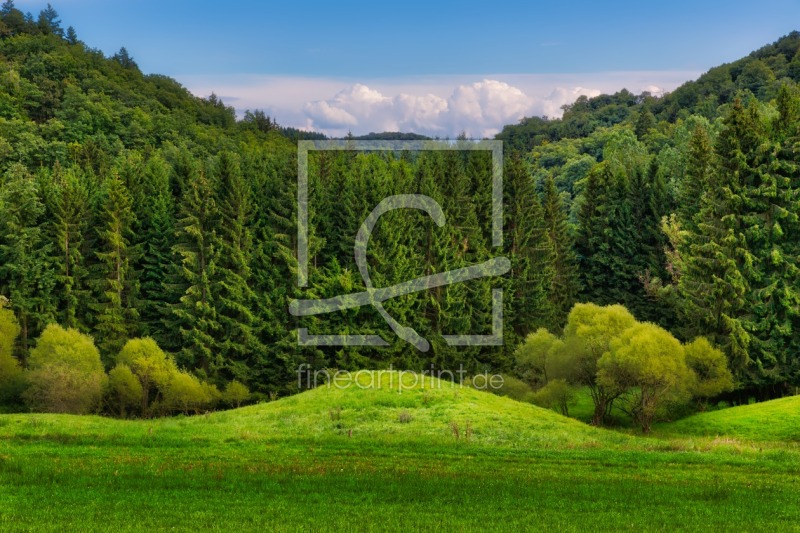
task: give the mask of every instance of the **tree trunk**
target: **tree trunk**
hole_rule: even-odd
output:
[[[600,426],[604,425],[605,420],[606,416],[606,400],[599,398],[596,401],[592,421],[592,425],[596,426]]]

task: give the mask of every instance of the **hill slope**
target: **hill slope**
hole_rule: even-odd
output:
[[[338,388],[331,384],[269,404],[249,407],[232,412],[213,415],[223,426],[263,428],[267,431],[293,436],[321,437],[332,431],[354,437],[416,439],[439,441],[468,438],[478,443],[508,446],[543,446],[584,443],[599,440],[607,441],[620,440],[615,434],[599,430],[544,409],[448,382],[407,373],[403,376],[396,372],[362,372],[357,382],[346,388]]]
[[[207,439],[214,442],[244,436],[249,440],[279,441],[351,438],[355,441],[408,441],[450,444],[458,440],[501,447],[551,447],[606,444],[627,441],[628,437],[591,427],[546,409],[444,381],[407,373],[401,377],[399,372],[360,372],[358,381],[345,388],[328,385],[273,402],[190,418],[120,421],[98,417],[80,417],[56,415],[34,415],[35,424],[30,423],[31,417],[24,415],[10,415],[0,420],[0,432],[11,438],[50,438],[54,435],[70,435],[69,440],[102,441],[110,436],[139,438],[143,431],[176,440]]]
[[[671,434],[709,436],[727,436],[758,441],[791,441],[800,442],[800,395],[765,402],[730,408],[712,412],[698,414],[668,425],[662,429]]]

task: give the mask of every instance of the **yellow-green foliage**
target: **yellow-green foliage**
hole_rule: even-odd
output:
[[[706,338],[700,337],[685,345],[686,364],[693,371],[695,379],[691,385],[692,395],[702,400],[733,389],[734,385],[732,374],[728,368],[727,358],[721,350],[714,348]]]
[[[503,396],[506,396],[517,401],[532,402],[534,394],[533,389],[524,381],[510,375],[502,374],[502,384],[498,389],[491,386],[485,386],[481,389]],[[495,380],[497,383],[499,380]]]
[[[29,369],[26,373],[27,389],[23,394],[25,401],[32,409],[46,412],[84,414],[90,412],[98,407],[107,381],[100,355],[91,338],[73,329],[65,329],[52,323],[44,329],[28,359]]]
[[[22,384],[22,371],[19,362],[13,355],[13,350],[15,341],[20,332],[20,328],[15,316],[11,310],[4,307],[5,303],[5,299],[0,297],[0,402],[5,401],[19,394]]]
[[[178,369],[173,359],[162,350],[153,339],[149,338],[130,339],[122,349],[117,358],[118,365],[128,366],[141,383],[141,410],[144,415],[159,413],[179,412],[186,413],[212,407],[222,398],[216,386],[202,382],[193,375]]]
[[[165,410],[182,412],[186,414],[191,410],[196,410],[205,403],[206,393],[202,384],[196,377],[184,372],[175,372],[171,377],[170,381],[164,392],[162,405]]]
[[[635,386],[669,387],[687,381],[688,374],[682,345],[669,332],[654,324],[642,323],[628,329],[612,340],[610,348],[598,362],[598,380],[611,388],[624,389]]]
[[[609,351],[604,354],[598,362],[597,382],[607,389],[621,395],[621,399],[627,410],[644,431],[649,431],[658,410],[671,401],[684,401],[688,398],[692,375],[686,364],[683,346],[667,331],[653,324],[643,323],[629,328],[612,340]]]
[[[234,381],[229,382],[222,396],[222,399],[231,406],[240,407],[242,403],[247,401],[250,396],[250,391],[245,385],[235,379]]]
[[[543,406],[554,406],[556,391],[562,399],[560,405],[565,413],[568,399],[562,385],[571,384],[588,387],[594,404],[593,424],[602,424],[614,404],[619,406],[648,432],[658,413],[668,405],[685,403],[691,397],[706,398],[732,388],[732,379],[725,356],[700,337],[685,347],[667,331],[653,324],[639,322],[621,305],[601,307],[594,304],[576,304],[570,313],[563,337],[559,339],[545,330],[540,330],[529,336],[517,352],[517,370],[522,377],[533,375],[548,383],[555,379],[566,380],[563,384],[553,385],[553,390],[542,391],[534,401]]]
[[[548,362],[563,345],[562,341],[544,328],[540,328],[534,333],[529,334],[524,342],[520,344],[515,353],[516,371],[530,386],[545,385],[548,381]]]
[[[612,340],[637,323],[632,314],[623,305],[613,305],[604,307],[589,303],[590,304],[576,304],[570,312],[564,334],[564,340],[565,344],[563,352],[562,363],[559,367],[560,372],[574,373],[579,381],[589,384],[593,384],[596,376],[598,360],[609,350]]]
[[[118,363],[116,367],[109,372],[109,384],[108,401],[109,407],[118,412],[120,416],[125,417],[130,410],[138,408],[141,404],[143,395],[143,388],[139,380],[125,363]]]
[[[548,358],[548,378],[560,378],[577,385],[589,386],[595,407],[592,419],[593,424],[600,425],[604,423],[619,392],[613,389],[608,389],[602,384],[597,382],[597,361],[610,349],[611,341],[636,323],[635,317],[622,305],[613,305],[604,307],[589,303],[590,304],[576,304],[571,311],[564,331],[563,344]]]
[[[0,355],[12,356],[15,341],[20,332],[20,327],[13,312],[6,308],[7,301],[4,297],[0,296]]]
[[[171,380],[173,375],[178,372],[177,368],[174,362],[158,345],[152,338],[138,338],[129,340],[124,346],[117,357],[117,363],[127,365],[138,378],[142,386],[141,409],[143,413],[147,414],[151,401],[156,400],[159,394],[163,395]]]
[[[572,402],[575,396],[575,390],[563,379],[554,379],[549,382],[543,387],[534,393],[532,399],[532,403],[541,407],[552,409],[557,409],[565,416],[569,416],[569,406]]]

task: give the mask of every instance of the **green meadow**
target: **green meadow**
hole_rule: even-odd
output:
[[[249,531],[438,529],[447,531],[544,529],[568,531],[613,530],[783,531],[800,529],[800,397],[700,414],[673,424],[658,425],[651,436],[596,428],[531,405],[428,378],[423,382],[410,376],[400,391],[397,374],[363,374],[361,383],[342,389],[326,386],[269,403],[198,416],[129,421],[90,416],[28,414],[0,415],[0,531],[58,531],[193,530]]]

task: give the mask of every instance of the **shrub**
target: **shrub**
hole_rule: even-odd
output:
[[[20,327],[12,311],[5,308],[6,302],[5,297],[0,297],[0,403],[11,402],[18,398],[24,386],[21,367],[18,360],[14,357],[13,352],[15,342],[20,332]]]
[[[694,373],[694,378],[690,386],[690,390],[693,396],[698,399],[698,403],[702,409],[705,401],[724,392],[733,390],[734,386],[733,377],[728,367],[728,360],[722,351],[713,347],[705,337],[699,337],[684,347],[687,367]]]
[[[559,350],[563,342],[544,328],[541,328],[534,333],[528,335],[526,339],[517,349],[515,353],[516,371],[529,386],[536,387],[548,383],[548,359]]]
[[[216,386],[201,381],[193,375],[178,369],[173,359],[162,350],[152,338],[138,338],[129,340],[122,349],[117,358],[118,365],[128,366],[133,374],[137,377],[141,387],[141,412],[147,416],[157,413],[179,412],[186,414],[213,407],[223,398]]]
[[[157,344],[152,338],[137,338],[128,341],[117,356],[117,363],[128,366],[139,380],[142,388],[141,405],[141,412],[145,415],[150,414],[151,402],[157,401],[169,385],[173,376],[178,370],[174,362]]]
[[[503,382],[502,386],[498,388],[490,387],[485,388],[487,391],[519,401],[526,402],[531,402],[534,395],[533,389],[524,381],[512,376],[503,374]]]
[[[245,385],[238,381],[234,380],[227,384],[225,391],[222,396],[222,399],[228,404],[237,408],[241,406],[241,404],[249,399],[250,395],[250,391]]]
[[[541,407],[560,411],[564,416],[569,416],[569,406],[575,398],[575,390],[563,379],[554,379],[533,394],[532,403]]]
[[[10,355],[0,353],[0,404],[15,402],[24,388],[23,372],[19,363],[16,358]]]
[[[194,376],[185,372],[177,371],[173,373],[167,386],[163,392],[163,398],[161,404],[162,409],[168,412],[181,412],[186,415],[191,411],[197,412],[208,400],[208,391],[204,389],[203,384]]]
[[[169,381],[163,389],[161,398],[157,405],[160,411],[165,413],[176,412],[187,414],[191,412],[198,413],[202,410],[210,408],[220,401],[222,396],[216,386],[199,380],[196,376],[184,371],[175,370],[171,373]]]
[[[548,364],[550,377],[566,379],[570,383],[589,387],[594,404],[592,423],[601,426],[610,411],[614,401],[619,396],[619,390],[608,388],[605,384],[598,381],[598,362],[603,355],[609,351],[612,341],[629,328],[637,324],[635,318],[624,306],[614,305],[603,307],[593,304],[576,304],[570,312],[564,332],[563,346]]]
[[[29,369],[26,373],[28,388],[22,395],[28,406],[34,410],[48,412],[82,414],[90,412],[98,407],[107,381],[99,353],[91,338],[73,329],[65,329],[57,325],[51,324],[43,331],[29,357]]]
[[[214,408],[223,398],[223,394],[219,390],[216,385],[211,384],[203,381],[201,385],[203,389],[203,397],[204,401],[201,407],[208,409]]]
[[[566,415],[571,397],[570,384],[588,387],[594,403],[593,424],[601,425],[615,404],[626,412],[647,432],[658,415],[681,413],[688,406],[693,396],[701,401],[733,389],[733,379],[725,355],[702,337],[684,346],[667,331],[653,324],[638,322],[621,304],[603,307],[593,304],[576,304],[571,311],[561,340],[542,328],[529,336],[516,352],[517,370],[529,382],[543,381],[547,384],[529,399],[538,405],[559,409]],[[506,395],[519,398],[525,392],[513,378],[506,377]]]
[[[108,403],[111,408],[124,418],[130,410],[140,408],[143,395],[143,388],[139,380],[129,367],[123,363],[119,363],[109,374],[109,380]]]

